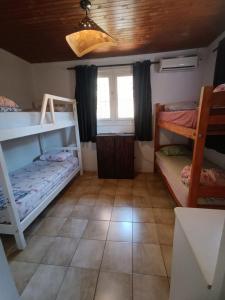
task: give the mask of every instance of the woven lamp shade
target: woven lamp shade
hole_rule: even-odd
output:
[[[107,45],[112,46],[116,45],[116,41],[92,20],[87,16],[79,23],[79,26],[75,32],[66,36],[66,40],[69,45],[78,57],[81,57],[86,54],[101,46],[103,46]]]

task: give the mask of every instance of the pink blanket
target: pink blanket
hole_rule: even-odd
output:
[[[196,128],[197,120],[197,115],[198,111],[196,110],[186,110],[182,111],[166,112],[164,111],[159,113],[159,120],[162,121],[170,122],[178,125],[183,126],[190,128]]]
[[[217,186],[225,186],[225,171],[218,169],[210,168],[212,169],[204,169],[206,168],[202,169],[200,179],[200,184],[205,185],[212,186],[216,185]],[[186,165],[181,172],[181,180],[184,184],[188,186],[190,183],[191,169],[191,165]]]

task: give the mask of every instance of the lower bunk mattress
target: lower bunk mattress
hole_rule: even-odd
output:
[[[188,195],[189,189],[186,185],[182,183],[181,178],[181,172],[184,167],[192,163],[192,157],[187,155],[177,156],[168,156],[159,151],[156,154],[156,160],[157,164],[161,170],[161,171],[166,178],[176,197],[180,204],[185,207],[188,206]],[[225,205],[225,199],[205,198],[198,198],[198,205]],[[215,166],[214,164],[206,160],[205,159],[204,164],[204,168],[214,168]]]
[[[42,161],[38,160],[22,168],[15,171],[10,174],[10,179],[12,186],[17,208],[19,216],[21,221],[33,210],[61,183],[65,180],[77,169],[79,165],[77,157],[71,157],[66,160],[62,162],[50,161]],[[7,212],[5,198],[2,191],[2,187],[0,187],[0,223],[9,223],[9,218]]]

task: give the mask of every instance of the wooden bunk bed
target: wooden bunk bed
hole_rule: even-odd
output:
[[[71,99],[45,94],[43,99],[41,112],[13,112],[1,113],[0,120],[0,187],[4,200],[4,207],[1,207],[3,213],[3,217],[7,216],[7,221],[0,222],[0,234],[10,234],[15,236],[18,249],[23,249],[27,246],[24,236],[24,231],[60,192],[74,177],[78,173],[83,174],[81,152],[76,103],[75,99]],[[71,153],[71,161],[67,161],[66,170],[65,166],[59,163],[61,169],[57,169],[60,176],[64,172],[62,177],[58,177],[57,182],[53,180],[53,184],[49,188],[40,198],[29,213],[21,219],[18,208],[18,204],[15,199],[15,186],[12,186],[10,175],[8,171],[3,149],[3,142],[18,138],[22,138],[27,136],[34,135],[38,136],[42,155],[46,151],[43,139],[43,133],[71,127],[74,132],[74,136],[75,144],[64,147],[60,147],[60,149]],[[63,102],[72,105],[72,112],[54,112],[54,100]],[[50,112],[46,112],[48,103],[50,108]],[[50,170],[54,175],[54,169]],[[30,198],[33,202],[32,194]]]
[[[204,148],[207,135],[220,135],[225,138],[225,91],[217,92],[213,92],[213,87],[206,86],[201,88],[200,100],[199,105],[196,111],[196,126],[192,128],[179,125],[172,122],[168,122],[160,118],[160,113],[165,111],[165,106],[160,104],[156,104],[155,123],[155,131],[154,144],[155,158],[154,162],[155,170],[159,170],[167,186],[176,202],[179,206],[196,207],[202,207],[225,208],[225,206],[208,204],[208,205],[199,204],[198,200],[201,198],[215,197],[216,198],[225,198],[225,186],[206,186],[200,184],[200,177],[204,159]],[[166,176],[162,166],[160,166],[160,162],[159,151],[162,146],[160,144],[160,129],[164,129],[192,140],[193,142],[193,153],[189,160],[192,165],[189,188],[185,187],[186,191],[182,192],[180,188],[176,190],[175,186],[168,176]],[[181,199],[183,196],[186,192],[186,199]],[[179,179],[182,186],[181,178]]]

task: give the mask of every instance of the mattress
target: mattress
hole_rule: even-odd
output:
[[[74,157],[71,157],[66,160],[62,162],[44,161],[39,160],[32,163],[20,169],[13,172],[9,175],[12,186],[16,204],[20,220],[22,220],[48,196],[56,186],[57,186],[64,180],[70,176],[78,166],[78,159]],[[10,222],[7,213],[5,199],[2,191],[2,187],[0,187],[0,223]]]
[[[188,196],[189,188],[181,182],[181,171],[186,165],[190,165],[192,163],[192,159],[191,154],[186,156],[169,156],[165,155],[159,151],[156,154],[156,161],[161,170],[163,174],[166,178],[174,193],[177,199],[182,206],[187,206],[188,202]],[[204,198],[198,198],[198,204],[207,205],[225,205],[224,199]],[[205,159],[204,164],[204,168],[211,168],[216,167],[214,164],[206,160]]]
[[[178,125],[190,128],[196,128],[197,123],[197,119],[198,111],[196,110],[185,110],[181,111],[173,111],[171,112],[163,111],[159,113],[159,120],[162,121],[173,123],[177,125]]]

